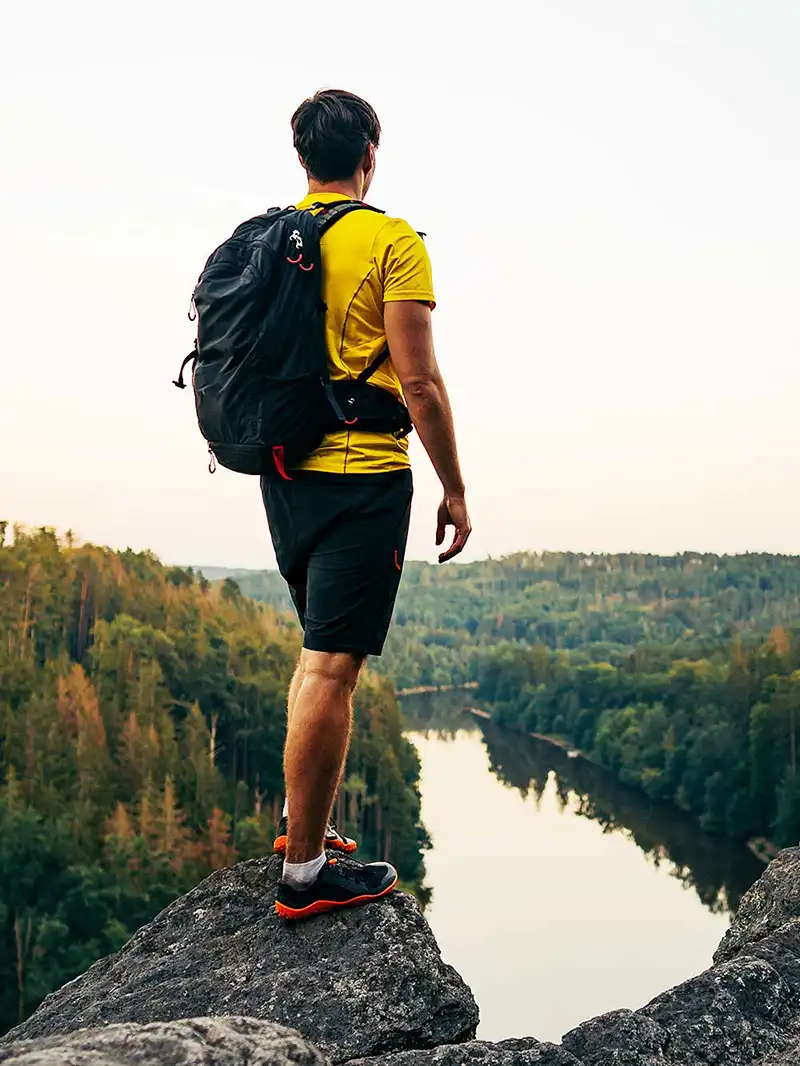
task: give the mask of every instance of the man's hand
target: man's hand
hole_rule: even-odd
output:
[[[456,528],[451,546],[439,555],[439,562],[443,563],[453,558],[463,550],[471,533],[472,529],[464,496],[445,496],[438,509],[437,518],[436,545],[440,545],[444,543],[446,527],[450,524]]]

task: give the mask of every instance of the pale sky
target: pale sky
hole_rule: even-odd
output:
[[[169,384],[194,339],[185,308],[206,255],[245,217],[302,197],[305,181],[291,147],[290,114],[317,87],[347,87],[372,101],[385,129],[370,201],[427,232],[438,302],[434,317],[438,355],[452,396],[475,530],[467,558],[524,549],[800,551],[800,205],[800,5],[794,0],[549,0],[349,5],[149,0],[133,3],[6,1],[0,48],[0,518],[50,525],[114,547],[152,548],[168,562],[258,567],[275,565],[256,479],[220,472],[210,478],[190,396]],[[417,492],[409,555],[432,559],[437,485],[416,443]]]

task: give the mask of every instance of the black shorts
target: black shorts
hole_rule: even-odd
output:
[[[308,471],[293,471],[292,480],[262,478],[262,493],[279,569],[288,585],[304,631],[304,647],[313,651],[348,652],[358,656],[381,654],[388,631],[401,576],[408,533],[413,486],[410,469],[380,474],[332,474]]]

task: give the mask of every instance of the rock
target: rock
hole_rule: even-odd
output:
[[[476,1040],[456,1045],[447,1045],[427,1050],[416,1050],[390,1053],[375,1057],[352,1060],[346,1066],[582,1066],[579,1062],[565,1050],[551,1043],[542,1043],[532,1038],[520,1038],[494,1043]]]
[[[666,1061],[677,1066],[705,1066],[710,1063],[738,1066],[762,1061],[767,1055],[785,1049],[790,1039],[790,1028],[800,1012],[800,1005],[790,986],[770,964],[761,959],[745,957],[714,967],[659,996],[638,1013],[654,1021],[667,1032]]]
[[[583,1066],[661,1066],[667,1062],[664,1051],[668,1036],[667,1032],[653,1020],[639,1013],[628,1010],[618,1010],[595,1018],[568,1032],[563,1038],[563,1046],[575,1056]]]
[[[708,970],[661,995],[639,1011],[615,1011],[584,1023],[564,1036],[562,1045],[584,1066],[706,1066],[711,1063],[734,1066],[761,1062],[766,1055],[783,1051],[788,1046],[792,1027],[800,1016],[800,1008],[795,991],[773,966],[763,959],[744,957]]]
[[[563,1046],[584,1066],[706,1066],[711,1063],[733,1066],[766,1062],[768,1056],[785,1052],[800,1021],[800,1000],[797,994],[800,966],[788,947],[797,945],[798,930],[792,925],[782,943],[778,935],[755,946],[762,952],[762,957],[743,956],[712,968],[660,995],[639,1011],[616,1011],[590,1020],[563,1036]]]
[[[65,1035],[20,1041],[0,1049],[0,1062],[14,1066],[62,1066],[66,1063],[78,1063],[82,1066],[325,1066],[327,1061],[321,1052],[292,1030],[254,1019],[235,1017],[193,1018],[177,1022],[158,1022],[143,1026],[131,1023],[81,1030]]]
[[[472,994],[455,970],[443,962],[432,933],[411,897],[399,892],[366,907],[338,912],[305,922],[286,923],[275,914],[273,904],[282,861],[273,855],[216,872],[138,931],[119,952],[96,963],[84,974],[47,997],[31,1017],[0,1040],[0,1046],[16,1040],[59,1034],[112,1023],[165,1021],[212,1015],[244,1015],[296,1028],[337,1062],[394,1050],[431,1047],[473,1038],[479,1015]]]
[[[493,1043],[473,1040],[478,1014],[472,995],[454,970],[443,963],[432,934],[411,897],[398,893],[366,908],[331,914],[306,923],[286,924],[275,916],[273,904],[280,859],[255,860],[214,874],[137,933],[119,953],[95,964],[88,972],[47,998],[30,1019],[0,1040],[0,1063],[47,1066],[68,1062],[88,1066],[301,1066],[327,1066],[323,1053],[351,1066],[800,1066],[800,847],[781,852],[747,896],[710,969],[664,993],[638,1011],[618,1010],[587,1021],[565,1035],[561,1046],[526,1038]]]
[[[725,962],[738,955],[747,944],[756,942],[785,925],[791,919],[800,918],[800,846],[782,850],[770,864],[760,878],[743,897],[735,917],[714,956],[714,963]]]
[[[761,958],[767,962],[779,973],[796,995],[800,995],[800,918],[796,918],[787,923],[775,932],[756,942],[746,944],[741,950],[740,958],[745,957]]]
[[[776,1057],[769,1058],[764,1064],[764,1066],[798,1066],[800,1063],[800,1041],[796,1041],[789,1046],[784,1052]]]

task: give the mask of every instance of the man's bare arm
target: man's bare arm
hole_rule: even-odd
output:
[[[384,309],[384,324],[392,362],[400,380],[411,418],[443,487],[444,498],[437,515],[436,545],[443,544],[446,525],[452,524],[456,529],[452,545],[438,557],[441,563],[462,552],[472,530],[465,501],[465,489],[459,462],[452,413],[448,396],[436,359],[433,344],[430,307],[415,301],[388,302]]]

